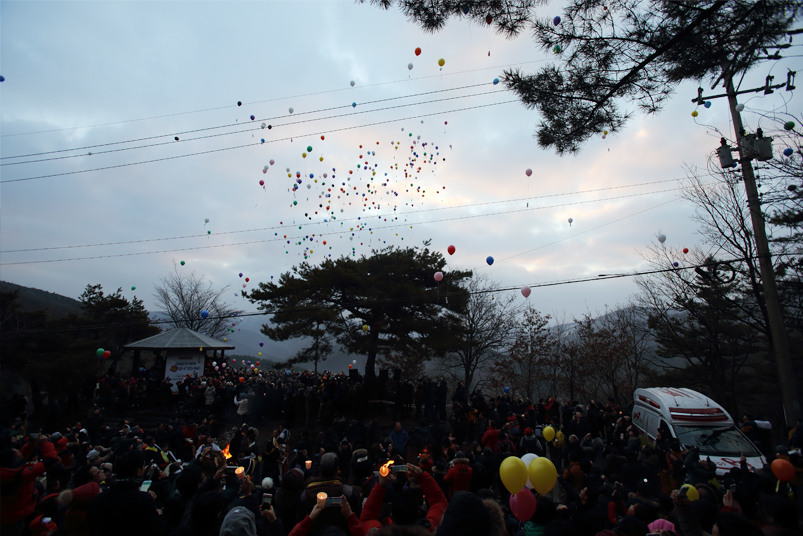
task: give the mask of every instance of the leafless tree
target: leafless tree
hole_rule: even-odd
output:
[[[206,281],[205,276],[198,276],[195,272],[185,273],[174,261],[174,271],[166,276],[160,278],[161,284],[156,286],[153,296],[160,308],[160,312],[168,316],[176,327],[185,327],[211,337],[218,338],[223,337],[237,311],[224,301],[223,295],[230,290],[228,285],[219,290],[214,289],[212,282]],[[205,320],[201,314],[204,310],[208,312],[208,316]]]

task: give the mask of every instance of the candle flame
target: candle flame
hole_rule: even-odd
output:
[[[229,450],[229,445],[227,445],[222,451],[226,459],[228,459],[232,457]]]
[[[386,477],[387,477],[390,472],[390,465],[394,464],[394,460],[390,460],[385,464],[380,467],[379,471],[381,476]]]

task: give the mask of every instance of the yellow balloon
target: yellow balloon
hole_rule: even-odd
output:
[[[303,158],[306,158],[307,154],[306,152],[303,152],[302,155]]]
[[[527,481],[527,468],[524,462],[519,458],[514,455],[504,459],[500,467],[500,477],[503,483],[509,492],[515,494],[523,489]]]
[[[544,457],[539,457],[532,461],[528,469],[528,475],[533,488],[540,494],[545,494],[553,489],[557,481],[557,471],[553,463],[548,459]]]
[[[438,60],[438,65],[442,67],[445,63],[445,60],[442,58]],[[518,492],[517,490],[516,493]]]
[[[320,161],[322,162],[324,160],[323,157],[320,157],[319,160]]]
[[[367,325],[363,325],[362,328],[363,331],[366,332],[369,330],[369,326]]]
[[[698,116],[698,112],[695,110],[691,112],[691,116],[693,117],[697,117]]]
[[[228,340],[225,338],[222,340],[225,342]]]
[[[260,352],[257,353],[259,354],[257,355],[262,356],[262,353]]]
[[[543,430],[543,435],[546,440],[547,441],[551,441],[553,440],[555,436],[555,432],[554,428],[550,427],[545,427]]]
[[[699,493],[697,489],[692,485],[688,484],[684,484],[680,489],[687,489],[686,494],[687,498],[691,501],[695,501],[699,499]]]

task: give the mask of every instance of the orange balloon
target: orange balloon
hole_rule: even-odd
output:
[[[321,135],[321,140],[324,140],[325,139],[324,135]]]
[[[776,459],[771,464],[771,469],[773,473],[779,481],[786,482],[792,480],[795,476],[795,468],[788,460],[780,459]]]
[[[421,54],[421,49],[422,48],[418,47],[415,50],[415,55],[418,56]]]

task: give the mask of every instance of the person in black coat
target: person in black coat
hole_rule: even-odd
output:
[[[164,534],[164,524],[153,497],[148,493],[139,490],[144,469],[145,460],[141,451],[133,450],[124,454],[116,464],[117,479],[107,491],[96,496],[91,502],[88,516],[89,532],[91,536],[104,536],[108,534],[119,536],[142,536],[143,534],[159,536]]]

